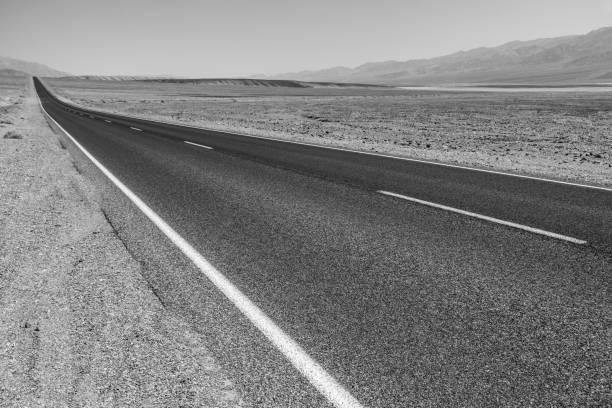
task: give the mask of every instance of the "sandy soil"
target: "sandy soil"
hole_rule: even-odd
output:
[[[255,87],[230,87],[203,85],[164,84],[139,82],[50,80],[49,84],[62,96],[82,105],[106,111],[162,120],[193,124],[216,129],[237,131],[257,135],[289,139],[465,165],[607,185],[612,185],[612,92],[503,93],[445,92],[353,89],[291,89]]]
[[[78,407],[135,407],[234,407],[243,405],[233,383],[214,360],[197,333],[185,322],[165,310],[140,274],[140,265],[131,257],[106,220],[99,206],[95,188],[75,170],[67,150],[63,149],[40,113],[31,85],[0,84],[0,407]],[[3,138],[9,131],[18,137]]]

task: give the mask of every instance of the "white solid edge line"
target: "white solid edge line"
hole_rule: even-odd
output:
[[[581,245],[587,244],[587,241],[568,236],[539,229],[512,222],[507,221],[488,216],[435,203],[395,193],[382,190],[376,191],[381,194],[394,197],[424,205],[472,217],[491,222],[519,229],[553,238],[570,242]]]
[[[41,109],[70,139],[97,168],[105,175],[173,242],[200,270],[243,314],[291,363],[308,381],[336,407],[343,408],[363,408],[364,406],[355,398],[311,357],[290,337],[280,328],[256,305],[211,264],[195,249],[134,193],[117,178],[82,146],[60,125],[47,113],[38,97]]]
[[[184,143],[200,147],[207,149],[213,150],[213,148],[212,147],[200,144],[188,141],[184,141]]]
[[[131,127],[130,125],[130,129],[137,131],[142,132],[142,129],[134,127]]]
[[[394,159],[406,161],[467,170],[486,173],[540,181],[606,191],[612,192],[612,188],[551,179],[540,177],[517,174],[494,170],[490,170],[472,167],[411,158],[381,153],[361,151],[345,148],[322,145],[311,143],[248,134],[237,131],[223,130],[191,125],[178,122],[173,122],[149,119],[137,116],[100,111],[100,113],[113,115],[156,123],[162,123],[176,126],[222,133],[233,134],[254,138],[308,146],[353,153]],[[73,103],[71,104],[80,109],[85,109]]]

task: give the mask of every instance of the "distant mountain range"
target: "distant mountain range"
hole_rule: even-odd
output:
[[[0,73],[4,76],[15,76],[20,75],[31,76],[54,77],[65,76],[69,74],[55,70],[45,65],[33,62],[31,62],[0,56]]]
[[[604,27],[586,34],[528,41],[516,41],[489,48],[483,47],[430,59],[377,62],[366,63],[355,68],[337,67],[322,70],[280,74],[271,76],[259,75],[247,79],[281,80],[300,81],[294,86],[314,86],[303,82],[348,84],[401,85],[484,84],[568,85],[575,84],[612,83],[612,27]],[[42,64],[4,57],[0,57],[0,76],[32,75],[46,77],[61,77],[70,75]],[[127,80],[149,80],[162,78],[150,76],[80,76],[81,79]],[[283,83],[270,83],[265,86],[278,86]],[[227,79],[214,79],[219,83]]]
[[[586,34],[528,41],[514,41],[500,46],[487,48],[483,47],[430,59],[423,59],[404,61],[392,61],[367,63],[355,68],[338,67],[315,71],[306,71],[282,74],[261,78],[310,81],[348,82],[393,85],[460,84],[563,84],[612,83],[612,27],[605,27]]]
[[[168,75],[155,75],[157,76],[149,75],[78,75],[76,76],[69,76],[69,78],[74,79],[88,80],[105,81],[125,81],[146,80],[169,79],[175,78],[174,76]]]
[[[385,85],[356,84],[354,83],[310,82],[290,80],[264,79],[244,78],[147,78],[140,80],[149,82],[172,83],[187,83],[195,85],[199,84],[229,86],[252,86],[275,87],[304,88],[323,88],[372,87],[379,88]]]

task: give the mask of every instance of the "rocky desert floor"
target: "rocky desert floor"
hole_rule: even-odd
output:
[[[54,79],[46,81],[61,96],[78,104],[105,111],[270,137],[279,138],[476,167],[612,186],[612,92],[444,92],[423,90],[307,88],[303,89],[204,84]]]
[[[53,133],[42,115],[29,79],[0,81],[0,407],[235,407],[244,405],[235,386],[205,347],[201,335],[186,322],[166,310],[142,276],[140,264],[133,259],[108,222],[99,204],[98,189],[80,174],[57,134]]]

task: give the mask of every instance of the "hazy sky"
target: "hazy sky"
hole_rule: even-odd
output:
[[[585,33],[593,29],[612,25],[612,0],[304,0],[226,0],[220,1],[190,0],[0,0],[0,55],[44,63],[56,69],[76,74],[168,74],[199,77],[239,76],[324,68],[341,65],[352,67],[367,62],[431,57],[481,46],[492,46],[518,39],[531,39]]]

